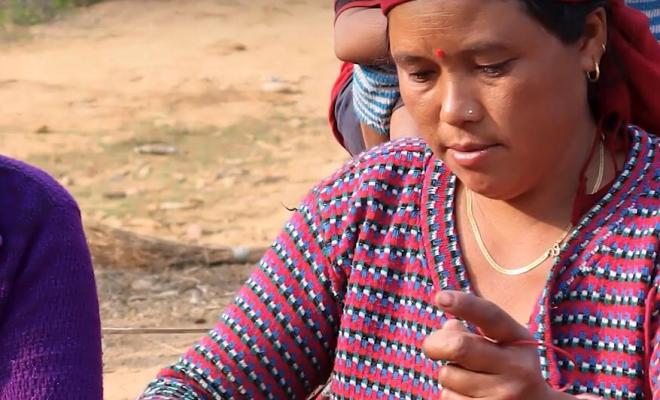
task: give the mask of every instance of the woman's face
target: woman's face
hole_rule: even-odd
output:
[[[584,145],[586,131],[593,128],[587,102],[585,71],[593,69],[593,46],[583,39],[572,45],[564,44],[524,11],[521,0],[417,0],[397,6],[389,15],[389,26],[391,51],[398,68],[402,97],[427,142],[435,152],[468,187],[489,197],[504,199],[520,195],[540,184],[552,168],[564,162],[572,147]]]

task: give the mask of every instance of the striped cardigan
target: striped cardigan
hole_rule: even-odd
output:
[[[329,380],[325,395],[333,399],[437,399],[441,389],[436,380],[441,364],[426,358],[420,348],[424,338],[443,324],[447,317],[433,305],[433,297],[440,289],[472,290],[457,238],[453,205],[456,179],[418,138],[391,142],[363,154],[312,190],[214,328],[169,368],[164,369],[140,397],[146,399],[302,399]],[[660,296],[657,291],[660,281],[660,157],[657,138],[631,127],[632,147],[625,168],[608,193],[583,217],[565,243],[533,312],[529,328],[538,340],[556,345],[571,354],[577,365],[568,362],[561,354],[538,347],[543,376],[556,388],[569,383],[571,394],[590,393],[607,398],[660,400]]]

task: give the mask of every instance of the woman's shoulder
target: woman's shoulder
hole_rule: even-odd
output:
[[[0,155],[0,191],[0,215],[7,213],[29,213],[36,216],[54,208],[65,208],[78,210],[78,206],[71,194],[50,175],[46,172],[39,168],[21,161]]]
[[[660,146],[660,137],[658,137],[658,133],[649,132],[635,125],[631,125],[627,126],[629,134],[632,136],[632,141],[634,146],[639,148],[643,148],[647,147],[655,152],[655,156],[658,157],[658,146]]]
[[[660,201],[658,194],[660,190],[660,139],[657,135],[647,132],[640,128],[635,126],[630,126],[629,130],[632,136],[632,148],[630,152],[626,163],[624,167],[624,174],[628,177],[632,176],[636,179],[631,180],[640,190],[651,191],[655,200]],[[656,202],[656,208],[660,205]]]
[[[632,147],[622,171],[607,196],[602,199],[597,208],[597,217],[591,219],[591,225],[587,225],[591,229],[605,225],[609,228],[604,233],[607,237],[607,243],[617,248],[625,248],[626,252],[644,254],[650,246],[658,250],[660,234],[660,142],[657,136],[650,134],[635,126],[630,126],[630,131],[632,135]]]
[[[406,138],[385,143],[369,150],[350,160],[334,173],[322,181],[314,190],[320,197],[355,196],[367,196],[395,195],[404,188],[421,186],[433,153],[428,146],[420,138]]]

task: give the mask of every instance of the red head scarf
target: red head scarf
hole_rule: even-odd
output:
[[[609,32],[608,48],[612,50],[606,53],[601,63],[602,76],[595,86],[595,98],[599,125],[609,132],[616,131],[624,124],[631,123],[639,126],[647,131],[656,135],[660,134],[660,46],[649,29],[648,17],[640,11],[625,5],[624,0],[609,0],[608,28]],[[412,0],[381,0],[381,8],[386,15],[394,7]],[[567,2],[581,2],[585,0],[560,0]]]

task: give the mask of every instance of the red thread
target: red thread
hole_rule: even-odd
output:
[[[568,359],[573,365],[577,367],[577,363],[570,354],[566,351],[554,345],[545,343],[540,341],[532,340],[517,340],[512,342],[506,343],[497,343],[503,345],[511,345],[515,346],[520,345],[538,347],[536,346],[545,347],[546,349],[550,349],[562,355]],[[565,392],[572,387],[570,383],[559,389],[557,389],[561,392]]]
[[[521,339],[510,342],[498,342],[491,339],[484,335],[481,329],[477,328],[477,332],[483,337],[488,340],[496,344],[504,346],[526,346],[543,347],[554,351],[562,355],[568,359],[576,368],[578,367],[577,363],[573,357],[566,351],[552,344],[550,344],[540,341],[530,339],[528,340]],[[558,389],[557,390],[561,392],[565,392],[571,388],[571,384],[568,382],[565,386]]]

